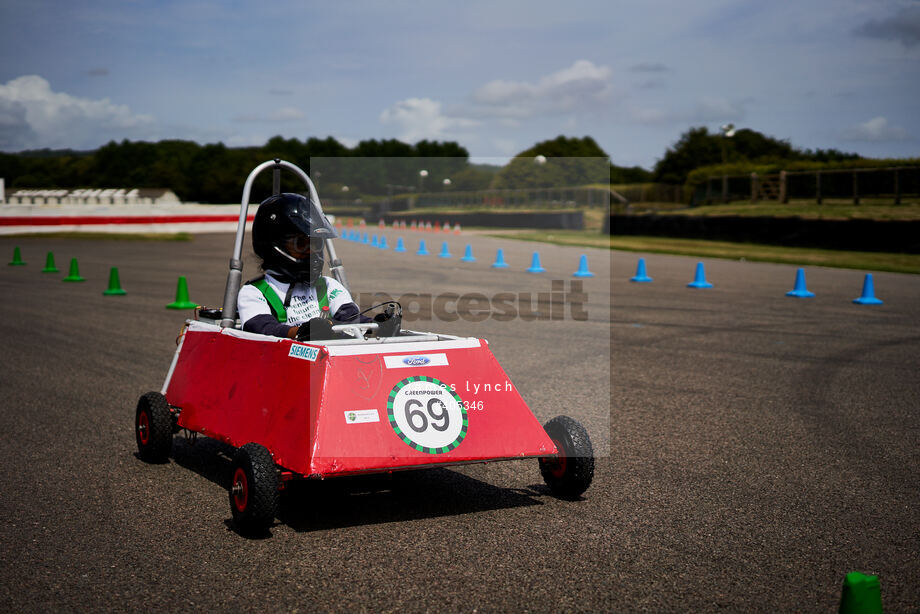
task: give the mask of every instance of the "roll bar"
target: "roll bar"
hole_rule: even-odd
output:
[[[280,194],[280,174],[282,169],[290,170],[300,177],[305,183],[309,191],[311,204],[321,216],[325,217],[315,186],[307,174],[294,164],[276,158],[261,164],[251,171],[244,184],[240,213],[233,254],[230,260],[229,271],[225,291],[220,324],[221,328],[234,327],[236,319],[237,297],[242,284],[242,272],[243,264],[241,258],[251,189],[255,179],[261,172],[269,168],[273,168],[273,194]],[[330,270],[334,278],[348,289],[344,268],[341,261],[337,256],[331,239],[325,239],[324,244],[329,257]]]

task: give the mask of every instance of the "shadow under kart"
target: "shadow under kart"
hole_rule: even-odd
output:
[[[278,521],[299,532],[306,532],[452,516],[496,510],[543,505],[541,498],[549,495],[549,489],[542,484],[519,488],[499,487],[450,467],[434,467],[407,472],[375,473],[335,480],[301,480],[288,482],[280,497],[276,516]],[[230,469],[235,448],[206,437],[188,438],[180,436],[174,438],[171,459],[178,466],[196,473],[221,488],[230,490],[232,477]],[[252,533],[254,537],[266,536],[265,531]]]

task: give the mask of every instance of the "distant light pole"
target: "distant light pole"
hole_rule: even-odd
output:
[[[314,187],[319,193],[319,184],[322,173],[319,171],[314,171],[311,178],[314,185]]]
[[[727,143],[726,139],[734,136],[736,132],[734,125],[730,123],[720,126],[721,134],[721,157],[723,169],[722,182],[722,203],[728,203],[728,178],[724,167],[727,161]]]
[[[419,171],[419,191],[420,193],[423,189],[424,183],[425,178],[427,177],[429,173],[426,169],[423,169]]]
[[[538,165],[538,166],[542,166],[546,164],[547,160],[546,156],[542,155],[543,154],[539,154],[534,157],[534,163]],[[526,198],[529,202],[530,194],[528,190]],[[547,201],[549,198],[548,191],[547,193]],[[539,200],[539,191],[537,197]],[[536,184],[539,185],[539,182]]]
[[[447,189],[448,189],[452,183],[450,178],[444,178],[442,182],[446,190]]]

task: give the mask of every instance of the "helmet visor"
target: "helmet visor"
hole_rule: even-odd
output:
[[[317,254],[321,255],[324,247],[324,239],[317,237],[310,237],[304,234],[291,234],[284,237],[282,243],[283,250],[290,256],[298,260],[302,260],[308,257],[312,254]]]
[[[286,212],[287,220],[294,228],[289,227],[291,232],[301,232],[317,238],[328,239],[336,238],[338,236],[334,227],[312,202],[305,202],[301,205],[290,209]]]

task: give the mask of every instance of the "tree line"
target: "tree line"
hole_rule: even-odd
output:
[[[386,182],[413,186],[418,174],[417,166],[401,168],[386,163],[391,159],[433,159],[436,171],[445,172],[468,165],[469,152],[456,143],[424,140],[412,145],[395,140],[365,140],[350,149],[331,137],[324,139],[310,138],[305,141],[277,136],[268,140],[264,146],[231,148],[220,143],[201,145],[192,141],[166,140],[155,142],[111,142],[95,151],[42,150],[0,155],[0,177],[5,177],[9,188],[170,188],[185,202],[230,203],[239,201],[245,178],[254,167],[267,160],[279,158],[292,162],[314,176],[319,169],[310,170],[311,160],[322,169],[323,181],[341,186],[353,168],[340,161],[363,162],[357,182],[352,182],[356,193],[386,193]],[[264,172],[257,181],[254,193],[271,189],[271,175]],[[436,165],[441,160],[447,168],[441,169]]]
[[[624,167],[609,163],[607,153],[589,136],[579,138],[562,136],[541,142],[519,153],[504,167],[469,163],[469,152],[457,142],[423,140],[411,145],[397,140],[365,140],[350,148],[331,137],[300,139],[275,136],[261,146],[230,148],[220,143],[202,145],[192,141],[166,140],[155,142],[111,142],[93,151],[53,150],[0,153],[0,177],[5,177],[8,188],[171,188],[184,202],[229,203],[238,201],[246,175],[257,165],[274,157],[291,161],[310,173],[325,197],[378,195],[425,191],[573,186],[608,182],[612,184],[661,183],[679,185],[694,182],[704,168],[783,167],[791,165],[853,165],[862,159],[856,154],[838,151],[799,149],[786,142],[749,129],[738,129],[730,139],[705,127],[693,127],[682,134],[650,171],[638,166]],[[271,190],[271,176],[262,174],[253,190],[255,195]],[[545,163],[533,164],[539,155],[547,159]]]

